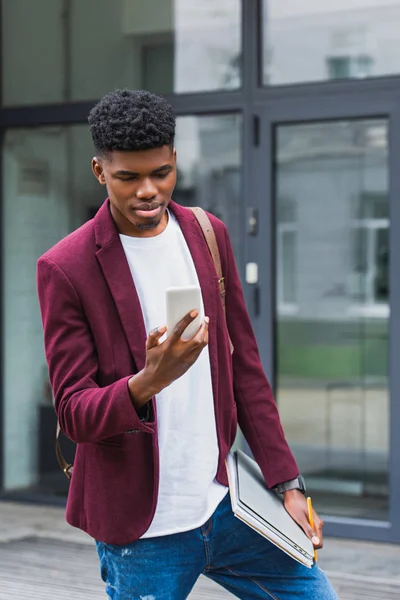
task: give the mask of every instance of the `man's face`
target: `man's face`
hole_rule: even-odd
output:
[[[152,237],[162,232],[167,222],[166,210],[176,184],[176,152],[166,145],[160,148],[141,151],[112,151],[107,157],[93,158],[92,167],[94,174],[100,183],[106,186],[109,196],[111,213],[119,231],[123,234],[138,237]]]

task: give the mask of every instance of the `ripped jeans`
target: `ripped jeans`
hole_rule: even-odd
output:
[[[308,569],[298,563],[232,515],[229,493],[218,507],[211,519],[203,527],[188,532],[162,537],[142,539],[122,547],[96,542],[101,564],[101,574],[106,586],[108,597],[113,600],[186,600],[200,574],[212,579],[242,600],[260,599],[279,600],[339,600],[323,571],[318,566]]]

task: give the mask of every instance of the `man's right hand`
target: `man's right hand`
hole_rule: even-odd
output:
[[[197,316],[198,311],[192,311],[183,318],[176,326],[173,332],[164,342],[160,343],[160,339],[166,333],[166,326],[160,327],[150,332],[146,344],[146,361],[145,368],[139,373],[130,379],[128,385],[134,406],[138,409],[145,404],[156,394],[186,373],[191,366],[195,363],[203,349],[208,343],[208,325],[209,321],[207,317],[197,332],[191,340],[185,341],[181,339],[184,331]]]

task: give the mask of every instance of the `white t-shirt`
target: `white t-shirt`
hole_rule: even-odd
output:
[[[219,453],[217,437],[210,364],[208,347],[206,347],[194,365],[180,378],[159,393],[156,397],[160,467],[159,492],[155,515],[150,527],[143,537],[156,537],[191,530],[201,526],[209,519],[227,492],[226,488],[215,480]],[[166,322],[165,291],[168,287],[200,285],[192,258],[181,230],[174,216],[168,212],[169,218],[166,229],[156,237],[142,238],[120,235],[121,240],[139,297],[147,333]]]

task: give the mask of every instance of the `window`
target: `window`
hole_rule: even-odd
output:
[[[358,56],[354,57],[348,56],[337,56],[335,57],[331,57],[327,59],[328,71],[328,79],[364,78],[372,75],[372,68],[373,62],[370,56]]]
[[[224,221],[228,228],[236,258],[240,261],[241,237],[240,200],[241,178],[241,141],[242,117],[234,114],[198,117],[194,116],[178,117],[177,122],[177,132],[176,141],[178,168],[178,184],[174,196],[175,200],[184,205],[191,206],[201,206]]]
[[[388,172],[388,121],[384,119],[366,119],[281,125],[276,128],[275,145],[275,210],[277,217],[276,253],[276,361],[277,400],[286,434],[313,496],[323,512],[336,515],[387,520],[389,491],[388,473],[390,406],[388,383],[388,341],[390,302],[388,286],[389,247]]]
[[[389,251],[389,234],[388,201],[386,195],[364,194],[361,198],[360,203],[359,218],[353,221],[351,231],[352,242],[351,244],[352,252],[350,284],[350,293],[356,304],[351,308],[351,312],[371,316],[388,315],[389,309],[388,305],[389,291],[388,287]]]
[[[361,78],[381,76],[400,73],[400,1],[383,2],[379,0],[326,0],[322,2],[315,0],[263,0],[264,11],[263,50],[263,84],[268,85],[276,85],[322,81],[329,79]]]
[[[159,93],[187,93],[239,88],[241,83],[240,63],[241,45],[241,0],[203,0],[197,3],[187,0],[97,0],[94,8],[93,0],[33,0],[4,0],[2,19],[3,100],[6,105],[53,103],[80,100],[94,100],[118,87],[146,88]]]

